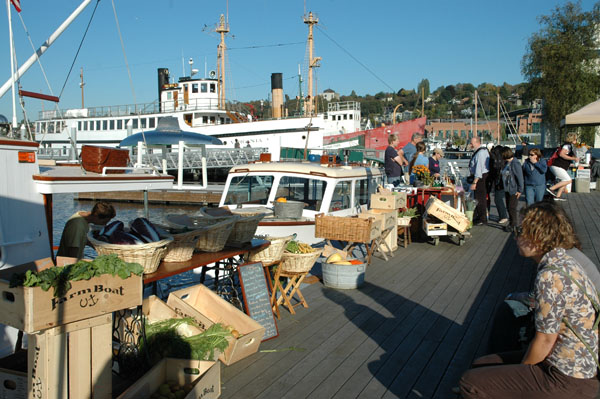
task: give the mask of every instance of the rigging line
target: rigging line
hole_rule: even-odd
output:
[[[51,95],[54,95],[53,91],[41,62],[41,58],[39,56],[35,58],[39,65],[43,75],[45,81]],[[36,50],[36,49],[33,43],[29,32],[26,26],[23,18],[20,12],[18,14],[21,22],[26,34],[28,40],[35,54]]]
[[[84,34],[78,48],[66,78],[62,88],[58,97],[60,98],[61,97],[73,68],[86,36],[94,16],[100,1],[101,0],[97,0],[97,1],[87,26],[86,27]]]
[[[250,46],[244,47],[240,47],[228,48],[228,50],[233,50],[254,49],[261,48],[276,47],[280,47],[294,45],[304,44],[306,42],[302,41],[304,42],[281,43],[277,44],[263,45]]]
[[[388,84],[379,77],[365,65],[361,62],[354,56],[348,51],[345,49],[332,38],[323,31],[325,30],[321,29],[317,24],[316,28],[322,33],[337,46],[343,51],[360,65],[378,80],[386,86],[394,93],[394,89]]]
[[[481,106],[481,107],[483,111],[486,122],[486,124],[491,132],[492,129],[484,107],[484,106],[479,95],[478,94],[477,99],[478,101]]]

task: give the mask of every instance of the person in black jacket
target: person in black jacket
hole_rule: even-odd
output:
[[[490,177],[487,179],[491,181],[491,187],[490,192],[494,192],[494,202],[498,213],[499,223],[503,225],[508,223],[508,215],[505,203],[505,194],[501,176],[501,172],[505,163],[502,154],[503,149],[508,147],[498,145],[492,148],[490,152]]]

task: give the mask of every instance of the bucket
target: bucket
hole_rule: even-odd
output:
[[[361,287],[364,283],[366,267],[366,263],[355,265],[344,265],[322,262],[322,272],[323,282],[326,287],[341,289],[353,289]]]
[[[465,215],[470,222],[473,222],[474,211],[465,211]]]
[[[277,218],[285,218],[298,219],[302,217],[302,214],[305,203],[298,201],[289,201],[285,202],[273,202],[274,210],[274,216]]]

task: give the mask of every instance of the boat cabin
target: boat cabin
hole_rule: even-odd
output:
[[[321,213],[342,216],[356,214],[361,206],[367,206],[371,195],[382,181],[381,170],[363,166],[324,165],[306,162],[267,162],[237,166],[230,170],[219,205],[228,207],[239,212],[260,209],[269,214],[260,224],[257,233],[278,236],[296,233],[299,240],[310,243],[321,241],[314,237],[314,219],[316,214]],[[271,213],[274,202],[283,197],[287,201],[299,201],[305,204],[301,218],[295,220],[276,218]]]

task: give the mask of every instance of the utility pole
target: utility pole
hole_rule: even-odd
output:
[[[83,78],[83,68],[81,67],[80,73],[80,77],[81,99],[81,108],[84,109],[84,86],[85,84]]]
[[[500,96],[498,92],[497,94],[497,145],[499,145],[500,141]]]
[[[478,96],[477,91],[476,89],[474,94],[475,108],[475,126],[474,137],[478,137]]]

